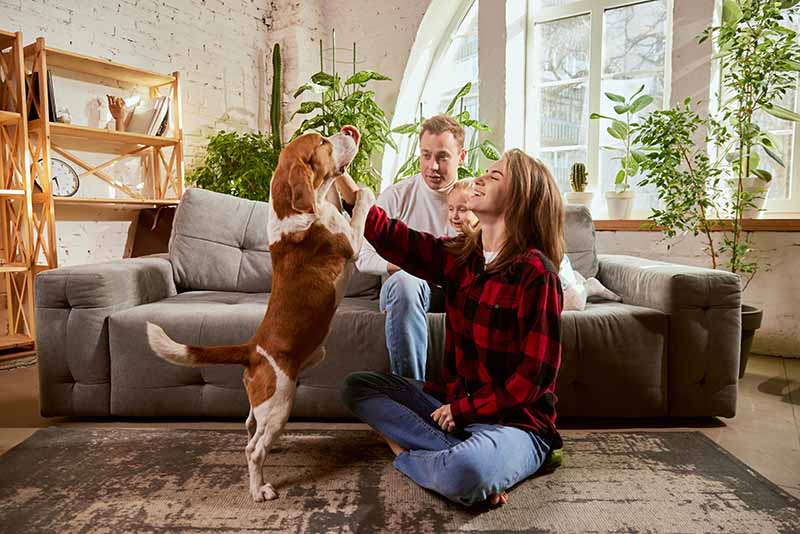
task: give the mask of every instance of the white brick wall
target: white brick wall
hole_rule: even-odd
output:
[[[159,72],[179,71],[181,75],[184,132],[187,170],[205,145],[207,135],[219,129],[251,129],[264,127],[264,107],[267,97],[264,69],[267,49],[267,0],[99,0],[0,0],[0,28],[9,31],[22,31],[26,45],[40,36],[51,46]],[[130,224],[129,220],[120,220],[119,212],[112,214],[92,209],[87,221],[66,220],[57,212],[59,260],[62,265],[102,261],[121,257]],[[82,96],[71,94],[61,100],[72,102]],[[84,109],[71,109],[73,116],[84,115]]]

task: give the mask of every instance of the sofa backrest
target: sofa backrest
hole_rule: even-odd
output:
[[[175,282],[177,287],[188,290],[207,290],[249,292],[270,292],[272,282],[272,265],[268,245],[268,203],[253,201],[197,188],[190,188],[185,191],[175,215],[169,246],[169,258],[172,263]],[[380,278],[355,272],[347,291],[346,296],[376,296],[380,285]]]
[[[595,239],[595,230],[589,209],[585,206],[572,204],[565,204],[565,235],[567,254],[573,269],[579,272],[586,278],[595,277],[598,271],[598,262]]]

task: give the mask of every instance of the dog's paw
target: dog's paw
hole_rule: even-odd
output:
[[[251,493],[253,498],[255,502],[262,502],[276,499],[278,496],[278,494],[271,484],[267,483],[256,489],[251,489]]]

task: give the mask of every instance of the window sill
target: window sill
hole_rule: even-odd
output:
[[[750,232],[800,232],[800,218],[794,219],[782,218],[784,219],[745,219],[743,222],[743,230]],[[610,220],[596,219],[593,221],[596,231],[641,231],[660,232],[659,227],[652,227],[650,220],[644,219]],[[722,231],[730,229],[730,225],[718,223],[714,231]]]

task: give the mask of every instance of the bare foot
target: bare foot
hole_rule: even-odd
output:
[[[496,494],[490,495],[489,499],[489,503],[494,506],[502,506],[508,503],[508,494],[504,491],[501,492]]]
[[[395,456],[398,456],[404,452],[406,452],[406,450],[398,444],[386,436],[379,432],[373,429],[373,432],[386,442],[389,446]]]

